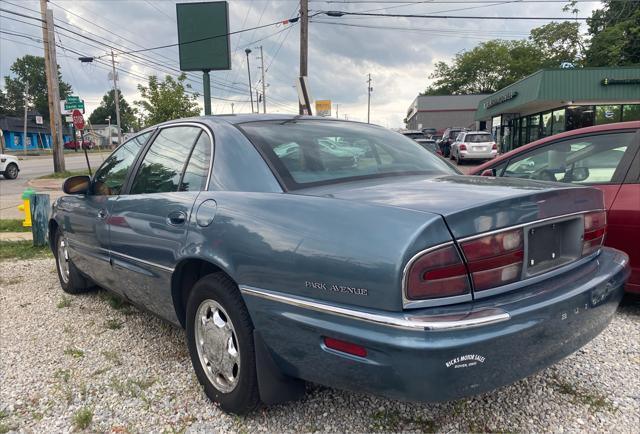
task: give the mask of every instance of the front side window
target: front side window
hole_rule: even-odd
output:
[[[577,183],[606,183],[613,182],[615,173],[623,161],[626,153],[635,154],[633,142],[634,133],[630,132],[605,134],[566,140],[544,146],[510,160],[508,165],[504,171],[503,176],[550,181]]]
[[[160,131],[149,148],[137,172],[131,188],[131,194],[173,192],[178,190],[179,183],[188,157],[201,129],[196,127],[181,126],[165,128]]]
[[[445,174],[456,174],[457,172],[441,159],[423,148],[418,143],[390,130],[369,125],[336,121],[297,120],[252,122],[239,125],[241,129],[262,153],[289,190],[319,184],[333,183],[338,181],[416,174],[423,174],[435,176]]]
[[[129,170],[141,148],[151,136],[152,132],[148,132],[139,135],[126,142],[113,152],[104,162],[101,167],[97,170],[93,180],[92,189],[94,195],[116,195],[120,194]]]

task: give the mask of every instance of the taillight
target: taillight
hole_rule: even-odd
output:
[[[475,239],[461,244],[469,269],[475,290],[480,291],[514,282],[519,280],[522,272],[524,253],[524,238],[522,229],[516,229]]]
[[[470,293],[470,286],[466,268],[455,246],[449,245],[424,254],[412,263],[408,272],[406,290],[406,297],[413,300],[455,296]]]
[[[498,144],[494,143],[492,145],[492,150],[497,150],[497,145]]]
[[[345,341],[340,340],[333,338],[324,336],[323,340],[326,347],[341,352],[353,355],[360,357],[367,357],[367,352],[366,348],[360,345]]]
[[[467,149],[466,145],[464,143],[459,145],[459,150],[464,151],[468,150]]]
[[[600,248],[603,244],[606,233],[606,211],[598,211],[585,214],[584,219],[584,230],[582,254],[584,256],[591,254]]]

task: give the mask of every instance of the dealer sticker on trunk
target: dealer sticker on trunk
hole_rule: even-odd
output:
[[[469,354],[460,356],[450,360],[444,364],[449,368],[453,367],[454,369],[471,367],[479,364],[480,363],[484,363],[485,357],[480,355],[474,354]]]

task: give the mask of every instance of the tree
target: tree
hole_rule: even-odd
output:
[[[114,92],[113,88],[104,95],[100,104],[89,116],[89,120],[91,124],[104,124],[107,117],[111,116],[111,123],[115,124],[117,119]],[[119,90],[119,102],[120,110],[121,128],[124,132],[141,129],[136,115],[136,109],[130,106]]]
[[[540,49],[544,56],[546,63],[549,67],[557,67],[564,62],[568,62],[577,65],[581,63],[582,56],[584,49],[583,39],[580,33],[580,23],[571,21],[563,22],[552,22],[531,30],[529,39]]]
[[[586,52],[586,65],[591,66],[618,66],[640,64],[640,2],[628,2],[604,0],[604,7],[593,11],[592,16],[587,20],[588,26],[588,33],[591,37],[590,45]]]
[[[35,110],[42,114],[45,119],[49,120],[48,93],[45,69],[45,62],[44,57],[30,55],[26,55],[15,60],[10,69],[14,77],[5,76],[6,106],[2,105],[8,115],[21,116],[24,111],[24,104],[26,84],[29,83],[29,90],[30,100]],[[59,90],[61,99],[65,98],[72,93],[72,86],[63,81],[58,67]]]
[[[178,118],[196,116],[200,114],[197,94],[190,95],[187,93],[191,86],[184,83],[187,75],[183,73],[175,78],[167,75],[163,81],[159,81],[158,76],[149,76],[148,86],[138,85],[138,89],[141,95],[142,99],[133,103],[140,108],[142,113],[143,123],[147,126]]]
[[[439,61],[435,66],[435,72],[429,77],[435,80],[425,93],[430,95],[457,94],[492,93],[535,71],[544,66],[544,57],[541,49],[531,42],[518,40],[511,41],[497,40],[490,40],[481,44],[469,51],[457,53],[451,64]]]

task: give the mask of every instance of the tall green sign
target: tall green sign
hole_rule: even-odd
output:
[[[179,50],[180,70],[185,71],[198,71],[227,70],[231,69],[229,36],[228,5],[226,1],[215,1],[217,2],[183,3],[176,4]]]

